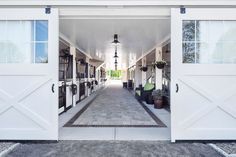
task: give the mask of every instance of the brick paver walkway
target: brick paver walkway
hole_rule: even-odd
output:
[[[148,113],[134,97],[128,90],[122,88],[121,84],[109,84],[103,91],[102,90],[98,96],[80,116],[74,121],[73,125],[106,125],[104,126],[111,125],[115,125],[119,126],[121,125],[138,126],[146,125],[153,126],[157,126],[159,125]]]

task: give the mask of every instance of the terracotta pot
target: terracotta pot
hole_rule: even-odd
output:
[[[163,108],[163,103],[164,105],[163,100],[164,99],[155,99],[154,102],[154,108],[159,109]]]

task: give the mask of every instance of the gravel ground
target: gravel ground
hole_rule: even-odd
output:
[[[214,143],[215,145],[224,151],[228,154],[236,154],[236,142],[225,142],[223,143]]]
[[[221,157],[223,156],[206,144],[200,143],[175,143],[173,144],[168,142],[146,141],[60,141],[58,142],[38,142],[30,143],[28,142],[20,144],[19,146],[8,154],[7,157]]]
[[[10,147],[16,143],[10,142],[0,142],[0,153],[5,150],[9,148]]]

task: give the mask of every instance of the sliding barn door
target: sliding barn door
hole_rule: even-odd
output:
[[[58,13],[57,9],[51,9],[51,12],[46,13],[44,8],[41,9],[36,8],[32,9],[0,9],[0,140],[58,140]]]
[[[195,8],[189,9],[188,8],[181,14],[180,9],[172,9],[171,14],[171,47],[172,54],[171,61],[172,65],[171,108],[171,135],[172,141],[179,140],[236,140],[236,9],[199,9]]]

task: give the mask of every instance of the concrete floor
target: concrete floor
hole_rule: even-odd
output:
[[[167,142],[135,141],[60,141],[57,143],[47,143],[49,142],[41,143],[24,143],[20,144],[17,148],[7,155],[7,157],[223,157],[209,146],[205,144],[199,143],[182,143],[172,144]]]

